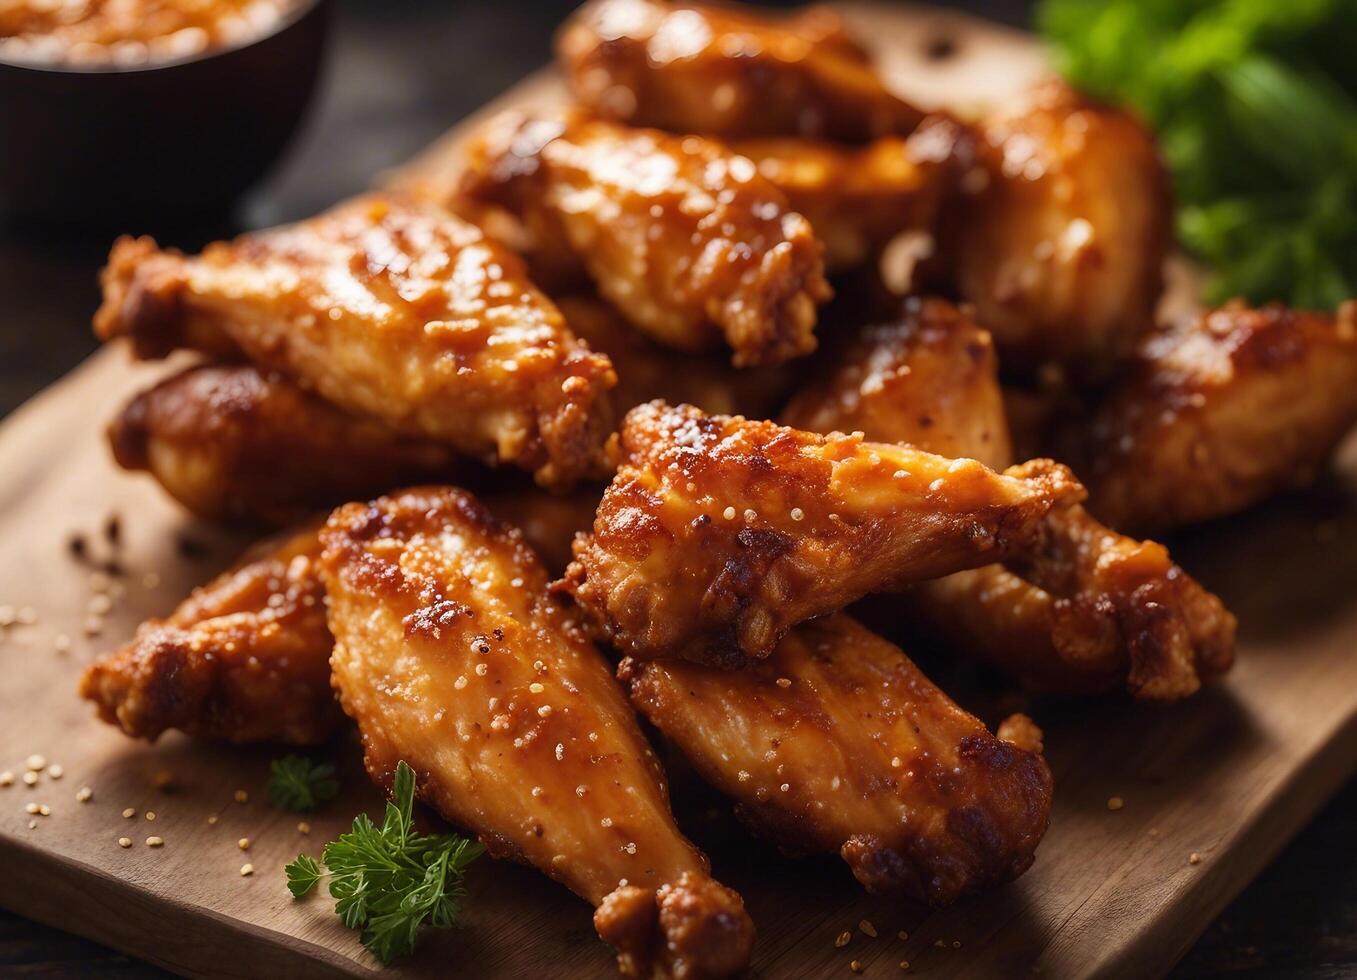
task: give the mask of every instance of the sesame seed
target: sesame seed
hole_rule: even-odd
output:
[[[148,836],[145,841],[146,845],[155,848],[163,846],[164,842],[163,838],[159,836]]]
[[[870,920],[864,919],[859,922],[859,929],[866,935],[873,938],[877,937],[878,933],[873,923]]]
[[[65,634],[57,634],[53,640],[53,646],[55,651],[59,653],[65,653],[70,650],[72,644],[70,638]]]
[[[131,847],[133,842],[130,838],[124,836],[117,839],[117,842],[119,846],[125,849]]]
[[[587,793],[587,788],[583,785],[578,785],[575,790],[577,797],[583,798]]]
[[[785,793],[789,791],[791,784],[783,782],[779,787],[780,791]]]
[[[779,677],[776,681],[777,686],[784,689],[790,688],[792,682],[790,678],[783,677]]]
[[[47,816],[51,814],[50,806],[46,804],[40,804],[38,809],[38,813],[42,816]]]
[[[127,807],[122,812],[122,818],[133,818],[136,814],[136,810],[131,807]]]
[[[14,776],[13,772],[7,770],[0,774],[0,786],[4,786],[6,787],[12,785],[14,781]]]
[[[551,714],[553,709],[550,705],[542,705],[537,710],[538,715],[543,718],[547,717]]]
[[[748,522],[754,521],[758,516],[756,511],[751,508],[747,508],[743,513],[744,519]]]
[[[904,930],[900,930],[897,934],[899,939],[902,941],[908,941],[909,937],[909,933]]]
[[[625,845],[624,849],[628,855],[635,855],[637,851],[637,845],[633,842],[629,842]]]
[[[311,826],[307,821],[302,821],[297,824],[297,831],[305,836],[311,833]]]
[[[910,964],[908,960],[900,960],[899,967],[902,971],[906,971],[910,969]]]
[[[896,479],[903,479],[908,477],[909,473],[905,470],[901,469],[897,469],[892,476]]]
[[[850,968],[854,974],[863,973],[864,967],[861,961],[856,959],[850,962]]]
[[[218,821],[219,817],[215,814],[207,816],[207,821],[208,825],[215,825]]]
[[[900,768],[902,765],[902,761],[900,757],[896,756],[891,758],[891,764],[892,768]]]
[[[543,792],[542,788],[539,786],[534,786],[531,790],[531,795],[535,798],[540,797]]]
[[[54,780],[60,779],[64,774],[64,768],[58,764],[52,764],[47,767],[47,773],[49,777]]]
[[[239,874],[243,877],[248,877],[253,875],[254,869],[252,863],[246,863],[241,866]]]
[[[736,515],[736,509],[732,506],[727,506],[722,513],[725,520],[733,520]]]
[[[243,837],[237,840],[237,845],[240,850],[244,851],[249,849],[251,843],[249,837]]]
[[[1113,796],[1107,800],[1106,806],[1109,811],[1117,811],[1123,808],[1124,802],[1122,798],[1118,796]]]
[[[850,931],[846,930],[838,935],[834,941],[834,946],[837,948],[844,948],[851,940],[852,936]]]
[[[24,773],[22,779],[25,784],[30,787],[36,785],[39,779],[38,773],[30,770]]]
[[[26,760],[26,769],[34,772],[43,770],[47,764],[45,757],[39,754],[32,754]]]
[[[959,949],[962,945],[961,941],[955,939],[951,944],[954,949]]]
[[[563,743],[557,743],[555,750],[555,757],[557,761],[562,761],[564,756],[564,748]]]
[[[240,804],[244,804],[248,802],[249,796],[247,791],[243,789],[237,789],[234,794],[234,801]]]
[[[30,814],[38,814],[40,807],[36,802],[30,802],[25,805],[26,812]]]
[[[147,811],[145,814],[145,819],[148,821],[154,821],[156,818],[156,813],[153,811]]]
[[[790,518],[794,521],[798,522],[803,520],[805,516],[804,511],[799,507],[793,507],[789,513]]]
[[[29,830],[36,829],[37,825],[37,821],[34,819],[30,819],[27,824]]]
[[[530,692],[536,694],[541,694],[545,691],[544,685],[538,682],[533,682],[529,687]]]
[[[93,794],[92,789],[85,785],[78,790],[75,797],[78,802],[87,802],[92,798]]]
[[[88,612],[92,615],[103,616],[112,610],[112,601],[107,594],[100,593],[92,597],[88,604]]]
[[[1196,865],[1200,863],[1202,859],[1200,854],[1197,852],[1192,852],[1188,859],[1188,863],[1192,865]]]
[[[482,662],[477,664],[475,667],[475,673],[479,676],[485,677],[488,673],[488,667],[486,663]]]

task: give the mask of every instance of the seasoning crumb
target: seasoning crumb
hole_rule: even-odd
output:
[[[64,768],[58,764],[52,764],[47,767],[47,774],[50,779],[56,780],[61,779],[64,774]]]
[[[961,941],[955,939],[951,944],[954,949],[959,949],[962,945]]]
[[[792,683],[791,678],[779,677],[776,681],[777,686],[783,689],[791,688]]]
[[[834,946],[837,948],[842,948],[848,944],[851,940],[851,931],[845,930],[838,935],[834,941]]]
[[[237,840],[237,845],[240,850],[244,851],[249,849],[251,843],[249,837],[243,837]]]
[[[26,769],[35,772],[43,770],[48,765],[45,757],[39,754],[33,754],[26,758]]]
[[[82,786],[77,792],[75,797],[78,802],[87,802],[92,798],[93,794],[92,789],[87,786]]]
[[[908,971],[910,968],[910,964],[908,960],[900,960],[899,966],[902,971]]]
[[[119,837],[117,842],[120,847],[126,849],[131,847],[133,842],[129,837]]]
[[[122,818],[133,818],[136,814],[136,810],[131,807],[127,807],[122,812]]]
[[[878,933],[873,923],[870,920],[864,919],[859,922],[859,930],[871,938],[876,938]]]
[[[1107,800],[1107,809],[1111,811],[1117,811],[1123,808],[1124,802],[1122,798],[1118,796],[1113,796]]]
[[[39,777],[38,773],[30,770],[24,773],[22,779],[25,784],[26,785],[31,787],[37,784]]]
[[[38,813],[40,808],[36,802],[30,802],[25,805],[25,811],[33,816]]]
[[[1197,852],[1192,852],[1188,859],[1188,863],[1192,865],[1200,864],[1201,860],[1201,855]]]
[[[253,875],[254,869],[252,863],[246,863],[241,866],[239,874],[243,877],[248,877]]]
[[[302,821],[297,824],[297,831],[304,835],[310,834],[311,830],[311,826],[307,821]]]
[[[37,821],[34,819],[30,819],[27,824],[29,830],[36,829],[37,825]]]
[[[14,783],[14,776],[13,772],[7,770],[0,774],[0,786],[8,787]]]
[[[237,789],[234,794],[234,801],[240,804],[244,804],[248,802],[249,797],[247,791],[243,789]]]
[[[908,941],[909,937],[909,933],[904,930],[900,930],[897,934],[899,939],[902,941]]]
[[[858,974],[863,973],[864,967],[861,961],[856,959],[850,962],[850,968],[853,973]]]
[[[163,838],[159,836],[148,836],[145,841],[146,845],[155,848],[163,846],[164,842]]]
[[[39,815],[44,816],[48,816],[52,813],[49,805],[45,804],[40,804],[38,811]]]
[[[148,821],[155,821],[157,814],[153,811],[148,810],[145,814],[145,819]]]
[[[218,821],[219,817],[215,814],[207,816],[207,823],[210,825],[215,825]]]

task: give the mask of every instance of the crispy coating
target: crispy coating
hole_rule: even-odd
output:
[[[997,360],[990,334],[978,326],[969,313],[942,299],[910,297],[901,303],[896,318],[868,326],[832,359],[819,378],[796,394],[780,416],[785,425],[814,432],[861,431],[873,440],[911,445],[948,457],[971,457],[994,469],[1010,466],[1013,456],[997,374]]]
[[[791,853],[838,851],[867,890],[940,905],[1018,876],[1029,867],[1048,823],[1052,778],[1040,754],[995,737],[924,677],[903,652],[841,613],[803,624],[784,637],[770,657],[739,672],[677,661],[624,661],[620,672],[638,709],[689,758],[705,779],[734,799],[741,820]],[[1040,735],[1027,720],[1006,723],[1009,731],[1021,731],[1024,745],[1039,744]]]
[[[592,352],[571,334],[557,308],[527,280],[521,260],[469,223],[438,210],[382,195],[369,195],[299,224],[211,245],[197,258],[159,251],[150,240],[120,239],[103,276],[104,302],[94,321],[101,338],[128,335],[141,356],[157,356],[186,345],[218,354],[236,347],[262,368],[291,376],[343,410],[378,419],[405,435],[442,442],[466,454],[531,470],[546,485],[565,485],[597,469],[601,444],[612,425],[606,391],[616,382],[608,358]]]
[[[706,350],[726,339],[737,367],[776,363],[813,351],[816,306],[832,295],[823,275],[822,248],[805,218],[790,209],[783,194],[759,174],[751,162],[712,140],[631,128],[574,114],[536,117],[510,112],[490,122],[469,149],[463,192],[469,200],[506,209],[546,248],[559,252],[561,241],[580,257],[602,296],[619,309],[632,324],[667,346],[686,351]]]
[[[594,921],[602,937],[619,948],[619,963],[629,976],[709,977],[730,975],[747,964],[754,930],[738,896],[710,879],[705,858],[678,830],[669,809],[663,774],[606,662],[547,589],[547,572],[517,532],[500,525],[469,493],[453,488],[425,487],[338,509],[322,531],[322,569],[329,597],[329,621],[336,638],[332,668],[344,709],[360,725],[369,772],[381,783],[403,759],[419,774],[419,794],[450,821],[478,833],[493,855],[531,863],[599,908]]]
[[[913,621],[1016,676],[1031,690],[1066,694],[1124,688],[1137,698],[1165,700],[1188,696],[1232,664],[1237,622],[1221,602],[1173,563],[1163,545],[1127,538],[1098,523],[1081,505],[1056,506],[1043,518],[1043,533],[1004,566],[989,565],[920,584],[902,599]],[[942,300],[906,300],[897,325],[871,328],[845,351],[825,382],[800,393],[783,416],[788,423],[814,431],[854,428],[875,440],[904,443],[947,455],[976,456],[995,468],[1007,464],[1010,453],[1004,402],[988,337],[965,312]]]
[[[333,642],[326,624],[323,587],[316,568],[320,549],[316,526],[311,525],[254,548],[236,567],[194,591],[169,617],[144,622],[130,642],[100,658],[85,671],[80,682],[80,695],[96,704],[101,719],[122,729],[127,735],[153,740],[170,728],[196,736],[239,743],[270,741],[309,746],[324,741],[343,718],[330,688],[329,660]]]
[[[798,622],[839,609],[870,592],[890,589],[1007,557],[1030,546],[1046,512],[1056,503],[1080,498],[1083,490],[1064,467],[1041,459],[998,475],[974,460],[952,460],[900,446],[865,443],[860,434],[823,436],[739,417],[707,416],[695,408],[654,402],[629,412],[620,435],[621,467],[604,496],[591,533],[575,542],[575,558],[560,585],[584,608],[598,632],[623,652],[644,659],[675,657],[733,667],[770,655],[781,636]]]
[[[1065,441],[1074,445],[1068,455],[1090,482],[1089,509],[1112,526],[1131,531],[1161,530],[1205,521],[1243,510],[1278,492],[1310,482],[1357,419],[1357,302],[1344,303],[1337,315],[1294,311],[1275,304],[1253,309],[1238,300],[1145,339],[1134,363],[1083,430]]]
[[[734,5],[712,6],[656,0],[595,0],[577,11],[557,36],[557,58],[577,100],[597,114],[633,125],[729,137],[788,136],[854,141],[912,131],[922,114],[887,90],[861,47],[848,38],[837,15],[817,6],[782,17]]]
[[[860,147],[789,137],[734,140],[731,148],[754,161],[760,173],[785,194],[792,208],[808,219],[817,238],[825,244],[825,264],[830,272],[840,272],[869,262],[896,235],[907,231],[932,232],[943,200],[944,189],[952,176],[953,147],[962,134],[959,125],[943,117],[931,117],[911,137],[887,136]]]
[[[978,321],[993,333],[1005,372],[1033,375],[1046,364],[1062,364],[1079,383],[1103,380],[1150,327],[1163,284],[1162,267],[1172,240],[1172,207],[1167,176],[1148,130],[1131,115],[1090,102],[1061,84],[1044,86],[1031,106],[990,117],[978,129],[976,166],[960,180],[961,190],[940,227],[940,252],[946,280],[962,299],[974,305]]]
[[[572,330],[592,348],[609,356],[619,379],[611,394],[618,419],[635,406],[659,397],[672,403],[689,403],[713,414],[742,414],[766,418],[785,401],[795,387],[799,372],[794,364],[737,369],[716,354],[682,354],[658,344],[627,323],[615,308],[593,295],[579,293],[555,297]]]
[[[379,422],[346,413],[280,376],[268,374],[251,365],[196,365],[133,397],[109,427],[108,436],[115,459],[124,469],[149,471],[172,497],[207,521],[283,526],[319,509],[419,479],[446,478],[468,467],[447,445],[403,436]]]

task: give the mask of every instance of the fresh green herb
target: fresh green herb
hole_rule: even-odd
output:
[[[437,929],[451,926],[458,916],[460,898],[464,897],[463,876],[465,868],[483,852],[480,845],[455,835],[422,835],[411,828],[415,779],[412,769],[403,761],[397,766],[393,800],[387,803],[383,825],[379,830],[364,813],[355,818],[350,832],[325,845],[321,863],[303,854],[286,867],[288,887],[296,899],[307,895],[326,877],[331,896],[336,899],[335,910],[347,927],[361,930],[361,941],[384,965],[413,950],[419,928],[426,920]]]
[[[271,762],[271,775],[268,787],[268,794],[272,804],[280,808],[301,812],[313,810],[321,803],[335,798],[340,786],[334,777],[335,768],[328,764],[314,764],[306,758],[294,754]]]
[[[1357,294],[1357,61],[1351,50],[1357,34],[1357,2],[1341,0],[1044,0],[1037,14],[1042,31],[1055,43],[1058,67],[1079,89],[1138,109],[1157,130],[1180,203],[1178,224],[1181,241],[1215,271],[1210,300],[1241,294],[1255,301],[1284,300],[1301,307],[1329,308]]]

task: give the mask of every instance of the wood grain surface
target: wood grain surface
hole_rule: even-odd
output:
[[[821,976],[860,961],[867,976],[899,976],[901,959],[926,975],[1146,976],[1166,971],[1201,930],[1357,766],[1357,444],[1349,443],[1338,471],[1319,487],[1173,543],[1180,561],[1241,614],[1240,665],[1224,684],[1182,704],[1155,709],[1108,700],[1031,707],[1044,729],[1057,788],[1052,826],[1032,871],[1007,889],[934,915],[864,896],[837,860],[789,861],[742,835],[719,802],[675,772],[677,806],[685,828],[711,852],[717,875],[744,894],[760,931],[754,971],[761,976]],[[320,897],[293,903],[283,886],[281,866],[301,849],[314,853],[359,810],[380,808],[348,738],[326,749],[341,765],[344,793],[298,832],[296,816],[271,809],[263,799],[270,750],[231,750],[168,737],[153,747],[135,744],[97,722],[72,691],[82,665],[214,572],[246,542],[190,522],[146,479],[117,472],[103,445],[101,427],[127,393],[166,371],[166,365],[130,365],[122,351],[104,352],[12,416],[0,432],[0,605],[14,608],[0,647],[0,770],[20,775],[33,752],[63,767],[62,778],[0,787],[0,904],[192,976],[364,975],[378,970]],[[428,938],[414,958],[384,972],[393,976],[607,976],[610,952],[594,938],[587,906],[531,870],[483,861],[472,870],[463,926]],[[1025,38],[981,25],[967,26],[956,57],[937,67],[922,60],[932,34],[952,27],[938,15],[851,9],[885,51],[892,78],[917,97],[991,99],[1041,72],[1040,56]],[[992,720],[994,696],[962,666],[929,663],[937,678]],[[121,567],[111,611],[89,622],[108,590],[90,565],[115,557]],[[554,82],[540,77],[508,98],[552,98]],[[47,805],[51,815],[29,815],[27,803]],[[876,939],[857,930],[863,918],[875,924]],[[69,546],[76,535],[86,542],[83,560]],[[832,942],[845,929],[854,933],[845,949]],[[116,514],[118,541],[105,533]]]

